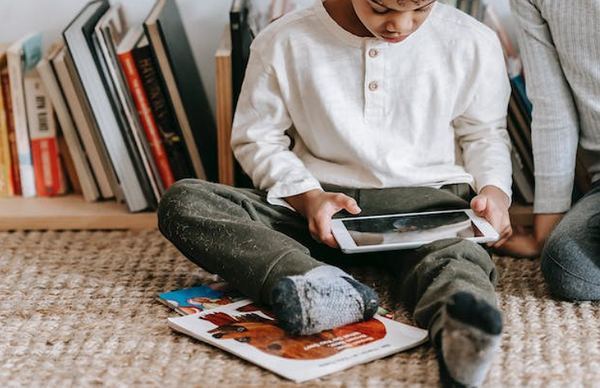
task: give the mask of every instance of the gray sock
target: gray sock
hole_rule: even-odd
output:
[[[502,326],[502,318],[499,311],[484,301],[477,298],[471,294],[462,292],[452,296],[447,304],[442,316],[443,322],[443,327],[441,335],[441,351],[444,363],[448,373],[453,380],[466,386],[480,386],[483,382],[490,367],[495,353],[500,345]]]
[[[378,307],[378,298],[376,293],[370,288],[358,282],[339,268],[331,266],[320,266],[300,276],[294,276],[282,278],[273,289],[272,298],[273,309],[280,326],[285,330],[293,334],[307,335],[372,318]]]

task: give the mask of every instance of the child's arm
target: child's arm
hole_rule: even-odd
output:
[[[497,187],[491,185],[483,187],[479,194],[471,200],[471,207],[475,214],[488,220],[500,235],[499,241],[491,245],[494,247],[498,247],[502,245],[509,239],[512,234],[512,228],[510,222],[508,209],[510,205],[510,199],[504,191]]]
[[[271,64],[282,59],[273,59],[274,54],[265,43],[269,36],[259,35],[253,42],[252,48],[236,110],[232,128],[231,145],[234,154],[241,166],[251,179],[255,187],[268,193],[268,201],[273,204],[286,205],[282,198],[321,188],[320,183],[306,167],[300,158],[290,150],[291,140],[288,130],[294,127],[289,109],[287,94],[296,93],[297,86],[284,75],[280,76]]]
[[[458,142],[462,151],[462,159],[465,169],[474,177],[474,185],[478,194],[471,202],[471,207],[476,214],[487,219],[500,235],[500,239],[492,245],[498,247],[505,243],[512,233],[508,209],[510,205],[512,176],[510,152],[510,140],[506,127],[507,108],[511,90],[501,47],[496,35],[490,37],[489,44],[478,47],[478,59],[473,67],[472,78],[465,86],[460,102],[466,102],[465,108],[453,122]]]
[[[352,214],[358,214],[361,210],[354,199],[344,194],[327,192],[319,189],[315,189],[304,193],[284,198],[295,210],[306,218],[308,222],[311,235],[316,241],[323,243],[333,248],[337,248],[338,245],[331,232],[331,220],[334,214],[342,210],[345,210]]]

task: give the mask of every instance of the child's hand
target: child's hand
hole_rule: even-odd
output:
[[[309,228],[312,237],[317,241],[334,248],[338,247],[337,242],[333,236],[331,230],[331,220],[333,215],[342,210],[345,210],[352,214],[358,214],[361,210],[354,199],[344,194],[340,193],[325,192],[319,189],[315,189],[301,194],[285,198],[288,203],[308,220]]]
[[[490,245],[496,248],[504,244],[512,234],[512,228],[510,222],[509,214],[508,210],[509,206],[509,197],[501,190],[494,186],[485,186],[476,197],[471,200],[471,207],[475,214],[488,220],[495,230],[499,233],[500,237],[498,241]]]

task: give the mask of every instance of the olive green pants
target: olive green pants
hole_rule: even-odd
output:
[[[397,276],[397,292],[412,312],[418,326],[429,328],[431,339],[439,332],[441,311],[447,299],[457,291],[467,291],[483,298],[492,305],[497,305],[494,288],[497,278],[497,272],[488,252],[480,246],[469,241],[457,239],[440,240],[415,250],[393,251],[348,255],[313,240],[309,233],[306,219],[292,210],[266,203],[266,193],[256,190],[235,188],[193,179],[185,179],[177,182],[169,188],[159,204],[158,215],[160,230],[186,257],[209,272],[217,274],[248,297],[270,305],[271,291],[278,280],[285,276],[300,275],[325,263],[340,266],[358,264],[384,266]],[[467,184],[445,186],[441,189],[418,187],[383,189],[349,189],[325,186],[324,190],[342,192],[354,198],[362,210],[361,215],[410,212],[443,209],[467,208],[472,192]]]

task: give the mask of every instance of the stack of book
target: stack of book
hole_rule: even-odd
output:
[[[69,189],[81,193],[87,201],[114,199],[125,202],[131,212],[154,209],[166,189],[177,180],[190,177],[217,181],[216,125],[209,104],[175,0],[158,0],[141,25],[129,26],[119,3],[111,6],[107,0],[90,1],[65,28],[60,41],[51,46],[47,53],[42,53],[42,36],[38,33],[29,34],[7,46],[0,46],[1,91],[0,96],[0,196],[51,196],[64,193]]]

